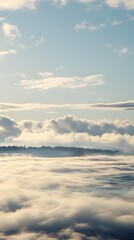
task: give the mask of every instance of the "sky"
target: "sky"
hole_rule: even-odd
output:
[[[126,151],[132,151],[134,142],[134,116],[133,112],[134,108],[134,102],[133,98],[134,92],[133,70],[134,54],[134,0],[46,0],[0,0],[0,117],[0,145],[14,144],[41,145],[41,144],[95,147],[122,149]]]

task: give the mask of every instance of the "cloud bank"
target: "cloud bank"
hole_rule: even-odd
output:
[[[134,138],[134,123],[128,120],[121,121],[117,120],[112,122],[106,120],[96,121],[91,121],[84,119],[77,118],[73,116],[64,116],[66,117],[42,121],[37,121],[27,120],[19,122],[13,120],[6,117],[1,117],[0,126],[1,139],[1,144],[6,144],[28,145],[49,145],[53,146],[57,145],[66,146],[76,146],[96,148],[105,149],[114,149],[124,151],[128,153],[133,152]]]
[[[1,195],[0,196],[0,240],[7,240],[59,240],[65,239],[72,240],[124,240],[133,238],[134,230],[134,204],[133,200],[134,196],[133,185],[134,178],[133,177],[134,172],[133,156],[93,156],[82,158],[50,159],[44,158],[35,158],[28,156],[15,155],[11,156],[7,156],[0,156]]]

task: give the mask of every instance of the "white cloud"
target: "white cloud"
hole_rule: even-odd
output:
[[[19,76],[23,79],[27,78],[27,75],[23,72],[16,72],[16,76],[17,74]]]
[[[120,24],[124,23],[120,20],[113,20],[111,23],[112,26],[122,25]]]
[[[21,34],[18,27],[9,23],[8,24],[7,22],[3,24],[2,29],[5,36],[5,37],[9,38],[12,42],[16,40],[18,36],[19,38],[21,35]]]
[[[76,24],[74,28],[76,31],[83,30],[88,30],[92,32],[94,32],[102,28],[106,27],[106,25],[102,23],[101,23],[98,25],[92,25],[88,24],[85,20],[84,22],[79,23],[81,24]]]
[[[133,152],[134,138],[134,126],[133,122],[129,121],[109,121],[105,120],[97,121],[92,121],[84,119],[77,118],[73,116],[64,116],[66,117],[42,121],[37,121],[27,120],[19,122],[6,117],[1,117],[0,124],[0,142],[7,144],[10,142],[13,144],[22,145],[26,144],[29,145],[58,145],[73,146],[92,147],[106,149],[116,149],[121,150],[127,152]]]
[[[24,142],[29,145],[36,145],[34,144],[41,145],[59,145],[76,146],[93,147],[105,149],[116,149],[121,150],[127,152],[133,152],[134,138],[134,126],[132,122],[126,121],[119,121],[115,122],[101,121],[95,122],[84,120],[69,116],[64,117],[66,118],[55,119],[41,123],[32,121],[28,123],[28,127],[25,121],[23,127],[21,126],[22,131],[21,135],[14,140],[23,144]]]
[[[42,72],[38,73],[38,75],[45,78],[48,77],[53,77],[53,73],[51,72]]]
[[[61,65],[54,70],[57,72],[64,71],[68,69],[63,65]],[[53,73],[52,72],[52,74],[53,74]]]
[[[10,119],[6,117],[0,117],[0,140],[1,142],[9,139],[13,137],[16,137],[20,135],[21,131],[16,122],[15,121]]]
[[[53,4],[60,6],[60,7],[65,6],[67,5],[68,1],[69,0],[51,0]]]
[[[134,54],[134,51],[129,49],[128,47],[122,47],[124,48],[120,48],[118,51],[119,53],[123,55],[126,54],[131,54],[129,55]]]
[[[119,47],[114,46],[114,44],[108,44],[107,47],[113,49],[114,51],[115,52],[122,55],[133,55],[134,53],[134,49],[132,48],[130,48],[126,46],[119,46],[121,47],[117,46]],[[116,26],[116,25],[117,24],[113,25]]]
[[[17,51],[13,49],[11,49],[4,51],[0,51],[0,59],[4,57],[10,55],[18,53],[17,52]]]
[[[1,0],[0,3],[0,10],[17,10],[23,8],[27,8],[33,10],[31,9],[36,9],[37,4],[41,1],[46,1],[50,2],[55,5],[60,7],[65,6],[69,3],[69,0],[49,0],[51,1],[45,0],[9,0]],[[129,10],[134,9],[134,0],[105,0],[105,3],[111,7],[117,8],[118,7],[124,7]],[[93,3],[97,1],[95,0],[77,0],[78,3],[87,4]],[[99,7],[99,4],[98,5]]]
[[[86,22],[88,21],[83,21],[80,23],[75,24],[74,29],[76,30],[74,31],[87,30],[93,32],[98,31],[98,30],[109,26],[110,28],[110,24],[112,26],[117,26],[122,24],[123,22],[124,21],[114,19],[114,20],[109,23],[109,25],[105,23],[101,23],[97,25],[91,25],[88,23]],[[92,11],[92,8],[91,9]]]
[[[0,10],[17,10],[23,8],[27,8],[31,10],[36,9],[37,4],[42,1],[42,2],[45,1],[44,2],[48,1],[48,2],[52,3],[52,4],[60,7],[65,6],[68,4],[69,0],[49,0],[51,1],[47,0],[10,0],[11,1],[7,0],[1,0],[0,3]]]
[[[36,40],[36,44],[34,45],[38,46],[42,45],[44,43],[44,39],[45,38],[41,37],[40,38]]]
[[[19,44],[18,47],[22,49],[24,49],[31,48],[23,44]]]
[[[24,7],[31,9],[34,9],[36,6],[36,2],[37,4],[38,0],[9,0],[11,1],[7,0],[1,0],[0,3],[0,9],[3,10],[17,10]]]
[[[62,108],[71,109],[79,109],[86,110],[91,109],[110,110],[134,110],[134,102],[133,100],[131,101],[120,102],[110,103],[104,103],[86,104],[79,104],[81,103],[75,104],[50,104],[32,103],[25,103],[21,104],[17,103],[0,103],[0,112],[6,112],[17,111],[21,111],[37,109],[44,109],[48,110],[53,109],[58,109]],[[22,77],[26,76],[25,75],[25,73],[18,72],[18,74]],[[42,73],[40,74],[44,74],[46,73]]]
[[[42,79],[34,80],[28,79],[20,81],[20,86],[21,84],[24,88],[29,89],[47,90],[53,88],[58,88],[58,87],[74,89],[79,88],[90,87],[104,84],[103,75],[99,74],[97,75],[90,75],[83,77],[78,77],[76,76],[72,77],[68,77],[62,76],[64,77],[52,76],[47,76],[47,75]]]
[[[121,54],[127,54],[129,52],[128,48],[121,48],[120,51]]]
[[[118,7],[124,7],[129,10],[134,9],[134,0],[106,0],[106,4],[107,4],[111,7],[117,8]]]

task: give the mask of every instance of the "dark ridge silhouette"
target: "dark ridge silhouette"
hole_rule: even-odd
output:
[[[25,146],[0,146],[0,152],[1,154],[5,153],[16,154],[28,154],[36,156],[49,157],[73,157],[90,155],[95,154],[99,154],[112,155],[119,154],[120,152],[116,150],[103,150],[94,148],[90,148],[72,147],[64,147],[58,146],[54,147],[46,146],[37,147]]]

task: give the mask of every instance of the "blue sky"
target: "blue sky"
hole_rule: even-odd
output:
[[[134,54],[134,1],[124,0],[108,0],[104,1],[90,0],[62,0],[57,1],[15,0],[8,1],[0,0],[0,80],[1,84],[0,91],[0,115],[6,117],[11,121],[19,122],[28,120],[35,121],[49,121],[59,119],[65,119],[69,115],[77,117],[77,119],[86,119],[86,121],[99,121],[103,119],[106,121],[131,121],[131,125],[134,118],[133,112],[134,106],[133,94],[134,94],[133,68]],[[1,125],[2,130],[4,125]]]

